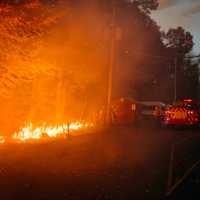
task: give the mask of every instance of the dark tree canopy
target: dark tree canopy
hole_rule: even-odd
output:
[[[135,3],[137,7],[138,5],[144,12],[149,14],[151,11],[151,10],[155,10],[157,9],[159,5],[158,0],[130,0],[130,3],[131,1],[134,5]]]
[[[192,49],[194,44],[193,41],[193,37],[190,32],[186,31],[181,27],[179,27],[175,29],[169,29],[167,33],[165,33],[163,39],[164,37],[164,42],[167,48],[174,51],[176,53],[185,55],[185,54],[189,53]]]

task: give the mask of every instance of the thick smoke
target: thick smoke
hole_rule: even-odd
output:
[[[32,122],[38,124],[45,122],[54,124],[77,120],[90,120],[95,112],[97,110],[105,104],[107,96],[108,76],[108,67],[109,63],[112,37],[116,37],[114,65],[113,73],[114,75],[113,84],[114,96],[118,97],[133,93],[132,87],[137,88],[139,84],[145,80],[148,85],[155,78],[152,72],[152,68],[147,68],[147,63],[150,63],[150,57],[144,57],[144,52],[152,52],[152,46],[158,45],[158,52],[163,47],[159,38],[159,30],[156,24],[150,20],[148,15],[145,15],[145,8],[141,11],[139,6],[135,6],[129,2],[125,1],[119,1],[123,6],[118,6],[115,27],[113,23],[113,7],[106,1],[81,0],[71,1],[52,1],[52,4],[46,3],[50,1],[39,1],[35,0],[30,3],[6,5],[1,4],[0,15],[0,46],[0,68],[1,72],[0,89],[0,98],[2,114],[0,118],[0,132],[12,133],[26,122]],[[150,12],[147,8],[146,12]],[[112,33],[115,31],[116,35]]]
[[[108,23],[101,14],[98,9],[93,3],[85,5],[77,2],[71,3],[63,3],[51,5],[36,1],[27,4],[3,5],[1,7],[1,71],[1,80],[0,84],[1,95],[0,99],[1,103],[1,132],[11,132],[22,126],[24,122],[31,121],[35,123],[40,123],[44,122],[51,123],[60,123],[72,120],[88,119],[97,107],[104,103],[106,91],[107,70],[108,38],[109,34]]]

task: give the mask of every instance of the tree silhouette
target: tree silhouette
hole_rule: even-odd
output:
[[[181,27],[179,27],[175,29],[169,29],[167,33],[164,33],[163,38],[164,38],[164,42],[167,48],[171,50],[176,54],[183,55],[183,56],[188,53],[192,50],[194,44],[193,41],[193,37],[190,32],[186,31]]]

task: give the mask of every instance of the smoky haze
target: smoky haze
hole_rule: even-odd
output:
[[[46,98],[55,105],[53,110],[52,108],[52,116],[56,117],[56,121],[62,121],[71,120],[71,118],[79,119],[87,117],[88,110],[92,109],[93,103],[97,104],[101,102],[105,96],[104,91],[106,87],[106,62],[105,57],[107,54],[107,49],[104,45],[104,41],[106,36],[102,37],[106,26],[95,7],[85,7],[82,5],[75,5],[75,7],[70,8],[63,18],[59,22],[50,32],[43,41],[44,43],[39,53],[40,57],[47,66],[50,62],[52,73],[52,80],[47,80],[48,84],[46,83],[45,78],[39,78],[44,85],[47,84],[47,88],[44,88],[44,92],[41,92],[41,88],[39,88],[39,94],[44,95],[46,90],[47,92],[49,87],[54,89],[54,98]],[[38,115],[33,107],[33,112],[37,120]],[[98,21],[98,27],[96,24]],[[35,98],[38,95],[34,95]]]
[[[112,21],[112,7],[106,6],[100,1],[88,1],[61,1],[57,4],[39,3],[37,0],[32,3],[16,5],[4,6],[1,12],[1,57],[7,59],[1,59],[1,86],[0,84],[1,95],[0,99],[1,103],[0,132],[5,133],[12,133],[26,122],[41,123],[45,122],[53,124],[83,119],[89,120],[93,114],[106,102],[107,94],[108,72],[108,65],[110,57],[110,42],[113,35],[112,30],[113,26]],[[143,24],[130,14],[135,11],[130,8],[127,13],[122,10],[118,10],[120,18],[116,18],[115,29],[116,27],[116,42],[115,55],[114,64],[113,96],[116,97],[133,93],[131,87],[145,80],[153,79],[151,69],[146,68],[143,54],[135,52],[141,52],[146,48],[150,50],[152,45],[156,39],[149,36],[144,30]],[[134,43],[128,39],[135,37]],[[132,19],[134,23],[130,25]],[[23,13],[19,11],[23,9]]]
[[[94,111],[97,108],[104,103],[106,92],[108,44],[108,23],[104,18],[96,5],[92,4],[83,4],[79,2],[75,2],[71,5],[65,2],[52,7],[47,4],[31,5],[23,8],[26,13],[24,18],[16,11],[17,5],[8,6],[7,10],[3,11],[7,18],[9,28],[4,23],[1,27],[6,37],[1,37],[3,49],[1,54],[9,58],[6,60],[1,60],[2,71],[1,86],[1,132],[6,133],[10,133],[22,126],[24,122],[29,122],[40,123],[44,122],[51,123],[61,123],[73,120],[87,119]],[[35,15],[40,16],[36,22],[41,22],[42,29],[37,30],[39,24],[33,24],[31,28],[27,26],[30,19],[34,21]],[[19,34],[12,37],[7,32],[14,33],[17,30]],[[35,33],[29,37],[29,28]],[[6,45],[11,42],[13,48],[8,48]],[[21,41],[12,43],[13,39]],[[45,20],[41,17],[46,14]],[[19,28],[21,22],[24,26]],[[20,31],[22,31],[22,37],[20,38]],[[17,18],[15,23],[15,17]]]

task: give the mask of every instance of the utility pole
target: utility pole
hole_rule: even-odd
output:
[[[111,40],[110,53],[108,69],[108,85],[107,100],[106,117],[106,123],[109,124],[110,120],[110,114],[111,100],[112,96],[113,78],[113,69],[115,57],[116,33],[115,34],[116,22],[116,9],[115,5],[112,4],[113,8],[112,9],[111,29]]]
[[[175,58],[174,61],[174,71],[175,69],[174,74],[174,104],[177,100],[177,58]]]

